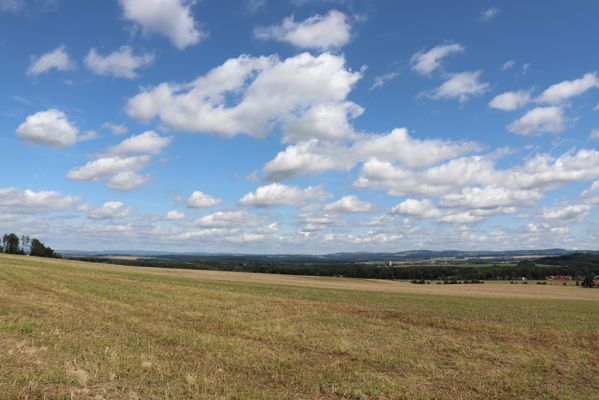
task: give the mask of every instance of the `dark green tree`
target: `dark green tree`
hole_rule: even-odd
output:
[[[13,233],[4,235],[2,240],[3,244],[3,249],[4,253],[11,254],[23,254],[23,253],[20,247],[20,241],[18,236]]]
[[[593,277],[589,276],[588,276],[584,278],[581,284],[582,287],[591,288],[595,285],[594,284]]]
[[[44,257],[54,258],[58,258],[59,256],[54,250],[46,246],[39,240],[35,238],[31,240],[30,245],[31,250],[30,253],[31,256]]]

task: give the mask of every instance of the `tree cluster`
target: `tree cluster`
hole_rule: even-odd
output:
[[[28,254],[32,256],[54,258],[58,258],[61,256],[51,248],[47,246],[37,238],[32,239],[28,236],[19,236],[13,233],[3,234],[0,250],[1,253],[21,255]]]

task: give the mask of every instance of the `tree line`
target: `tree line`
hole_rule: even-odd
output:
[[[32,256],[54,258],[61,258],[60,254],[56,253],[53,249],[47,246],[37,238],[31,238],[28,236],[22,236],[20,237],[14,233],[10,233],[8,234],[4,234],[2,238],[2,242],[0,246],[0,253],[22,255],[28,254]]]
[[[509,280],[523,278],[535,280],[542,280],[551,275],[569,275],[577,277],[582,277],[599,275],[599,254],[577,254],[567,259],[553,260],[551,265],[546,264],[543,259],[532,261],[523,261],[516,265],[506,265],[502,264],[473,266],[443,265],[416,265],[401,267],[391,267],[363,264],[275,264],[231,262],[209,262],[202,260],[194,260],[190,257],[184,260],[163,258],[146,258],[133,260],[113,259],[97,257],[85,257],[77,259],[86,261],[148,267],[249,272],[295,275],[328,276],[334,276],[358,278],[404,280],[452,281]]]

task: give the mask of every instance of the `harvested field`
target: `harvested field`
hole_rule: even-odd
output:
[[[419,285],[397,282],[201,271],[149,269],[0,255],[0,398],[44,399],[142,399],[221,398],[225,399],[316,398],[388,399],[403,398],[503,399],[526,398],[596,398],[599,390],[599,290],[578,288],[573,286],[490,283],[479,285]]]

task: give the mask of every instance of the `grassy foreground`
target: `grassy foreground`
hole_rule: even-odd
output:
[[[0,399],[185,399],[189,398],[276,399],[346,398],[351,399],[417,399],[424,398],[481,399],[586,399],[599,398],[599,290],[554,286],[489,284],[479,285],[478,292],[461,294],[465,285],[421,285],[397,284],[397,290],[389,290],[388,283],[364,281],[362,287],[334,278],[279,277],[288,281],[248,281],[249,274],[226,273],[221,275],[191,271],[162,271],[20,257],[0,256]],[[521,294],[520,299],[490,294],[505,290]],[[577,300],[567,299],[570,292]]]

